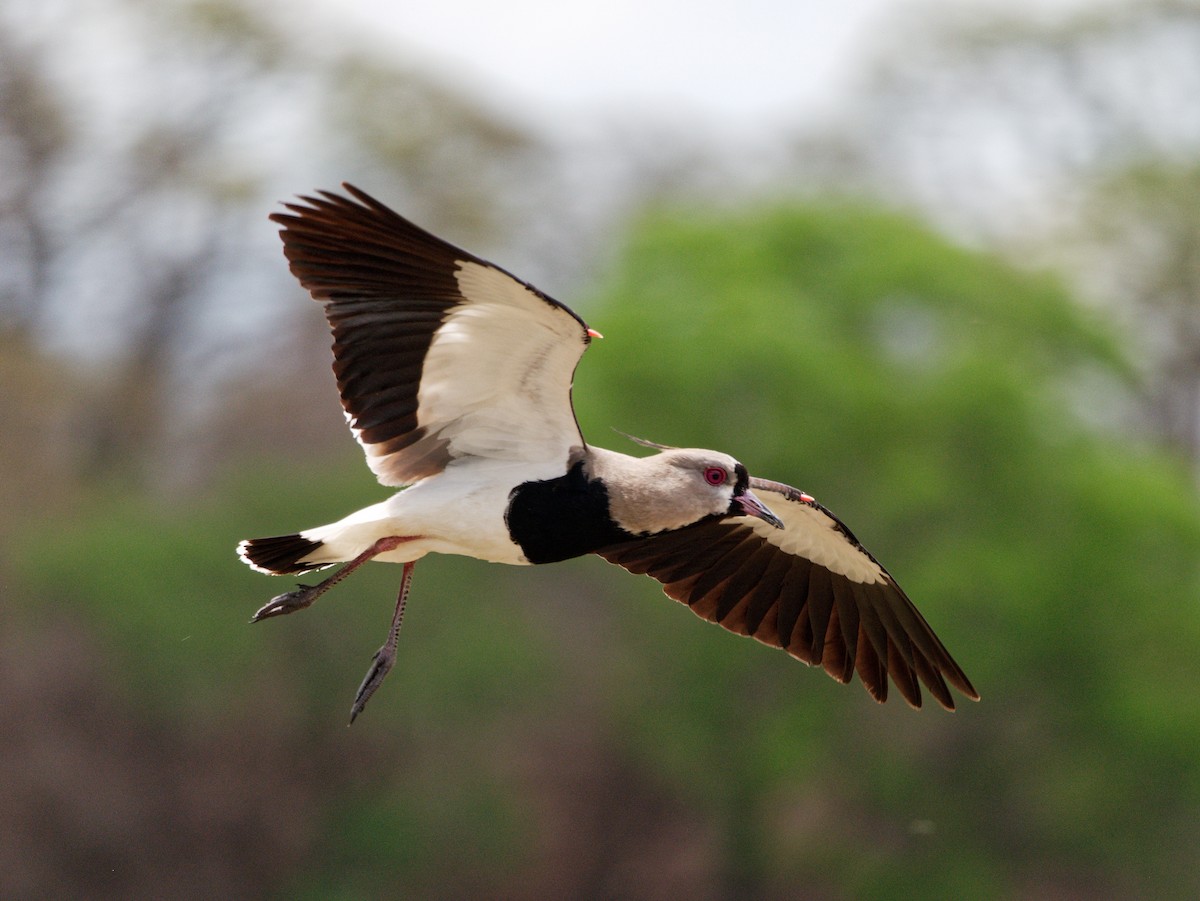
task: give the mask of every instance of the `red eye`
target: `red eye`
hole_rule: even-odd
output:
[[[709,467],[704,472],[704,478],[711,486],[719,486],[725,483],[728,475],[724,469],[717,467]]]

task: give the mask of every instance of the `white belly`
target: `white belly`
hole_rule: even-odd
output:
[[[380,561],[402,563],[414,561],[428,553],[457,554],[497,563],[528,564],[519,547],[511,539],[504,518],[512,488],[523,481],[559,476],[563,466],[518,464],[478,459],[449,465],[445,471],[405,489],[384,502],[362,509],[335,523],[303,531],[302,536],[323,543],[320,549],[304,559],[309,562],[331,563],[351,560],[383,537],[398,536],[413,539],[375,558]]]

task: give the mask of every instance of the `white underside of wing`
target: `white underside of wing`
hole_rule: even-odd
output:
[[[890,580],[882,567],[838,530],[836,522],[818,508],[807,504],[790,500],[783,494],[756,486],[753,491],[784,523],[784,529],[778,529],[756,518],[741,519],[759,535],[786,553],[803,557],[857,583],[883,583]]]
[[[472,262],[460,262],[456,276],[467,303],[452,310],[438,330],[426,356],[418,396],[418,422],[428,433],[449,441],[453,456],[474,456],[510,460],[565,460],[570,448],[582,444],[570,403],[570,387],[574,369],[584,348],[582,326],[567,312],[555,307],[500,270]]]

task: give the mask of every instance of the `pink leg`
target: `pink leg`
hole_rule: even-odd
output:
[[[404,564],[401,584],[388,638],[384,645],[377,651],[366,676],[361,684],[352,707],[350,718],[351,725],[362,711],[370,697],[380,685],[394,664],[396,656],[397,643],[415,564],[411,562]]]
[[[277,596],[257,611],[249,622],[254,623],[270,617],[287,614],[308,607],[327,591],[344,579],[363,564],[380,554],[393,550],[414,537],[388,536],[378,540],[369,548],[347,563],[323,581],[313,586],[300,585],[296,590]]]

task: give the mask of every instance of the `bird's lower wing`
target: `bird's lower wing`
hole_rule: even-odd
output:
[[[803,493],[778,483],[751,480],[752,489],[786,525],[781,531],[757,519],[741,517],[711,521],[605,548],[598,553],[610,562],[660,581],[667,596],[688,605],[699,617],[783,650],[810,665],[818,665],[839,682],[848,683],[856,671],[869,693],[878,701],[886,701],[889,677],[911,707],[921,707],[920,682],[947,711],[956,707],[946,682],[972,700],[979,699],[976,690],[901,588],[833,515]]]

